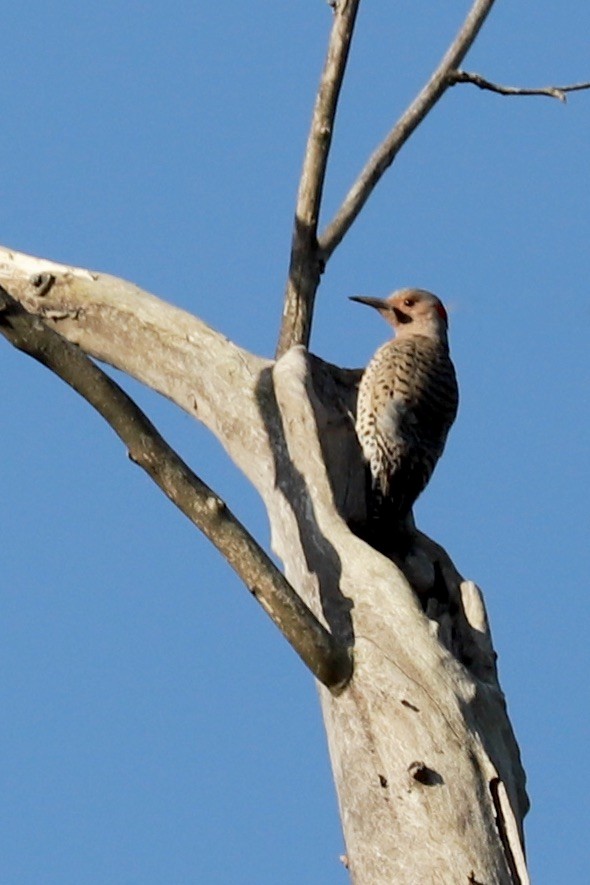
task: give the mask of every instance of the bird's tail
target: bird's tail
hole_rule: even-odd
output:
[[[401,487],[395,488],[387,485],[384,491],[382,484],[375,481],[367,466],[366,477],[366,488],[367,516],[365,540],[381,553],[390,557],[394,555],[403,555],[409,543],[409,535],[412,527],[411,514],[411,508],[412,500]]]

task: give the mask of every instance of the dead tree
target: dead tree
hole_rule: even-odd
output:
[[[298,195],[282,326],[274,363],[244,351],[196,318],[117,278],[0,249],[0,331],[13,344],[50,368],[94,406],[126,444],[130,455],[199,529],[215,544],[317,678],[339,801],[351,876],[356,883],[466,882],[527,883],[522,824],[528,807],[523,768],[498,679],[482,593],[473,582],[463,579],[444,550],[415,528],[409,552],[392,560],[377,552],[351,530],[365,519],[364,470],[352,420],[360,371],[335,368],[307,351],[315,296],[326,265],[399,150],[449,87],[464,82],[505,94],[541,94],[564,99],[566,93],[590,84],[532,89],[500,86],[459,68],[494,2],[478,0],[430,79],[367,162],[332,220],[319,232],[319,215],[336,110],[360,0],[334,0],[332,30],[312,120]],[[285,565],[284,576],[216,494],[175,454],[132,400],[94,362],[111,365],[151,387],[206,425],[263,497],[272,526],[272,546]]]

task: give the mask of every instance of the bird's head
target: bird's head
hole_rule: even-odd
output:
[[[351,296],[351,300],[374,307],[394,329],[397,337],[412,335],[422,335],[437,339],[446,339],[448,324],[448,316],[443,304],[437,296],[425,290],[410,288],[405,288],[396,291],[384,299],[361,296]]]

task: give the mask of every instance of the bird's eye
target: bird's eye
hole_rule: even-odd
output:
[[[410,298],[406,298],[403,303],[404,303],[404,306],[408,307],[412,307],[415,303],[415,301],[414,300]]]

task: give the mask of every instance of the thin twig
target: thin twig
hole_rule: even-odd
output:
[[[45,365],[72,387],[98,411],[128,448],[130,458],[144,470],[169,498],[216,546],[316,677],[329,688],[336,690],[344,686],[351,676],[352,664],[349,651],[335,640],[296,593],[267,555],[222,501],[182,460],[166,442],[146,416],[126,393],[77,347],[50,328],[38,317],[29,313],[0,286],[0,332],[16,347]]]
[[[404,113],[384,140],[373,153],[345,198],[333,219],[319,238],[319,245],[325,263],[348,231],[365,204],[374,188],[401,148],[449,86],[449,73],[457,68],[473,43],[493,5],[495,0],[476,0],[458,34],[430,79]]]
[[[590,82],[586,82],[562,86],[551,86],[536,88],[528,88],[507,86],[495,83],[486,79],[479,74],[462,70],[454,70],[449,75],[449,82],[451,86],[461,83],[469,83],[486,90],[505,96],[546,96],[555,98],[565,103],[567,99],[567,93],[590,89]]]
[[[345,70],[356,17],[360,0],[340,0],[334,6],[334,19],[325,62],[317,94],[302,170],[297,200],[288,279],[286,287],[282,324],[277,349],[277,358],[293,345],[309,343],[315,295],[323,267],[323,261],[317,247],[317,229],[325,176],[339,95]]]

